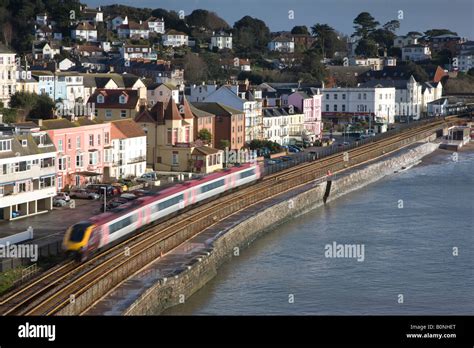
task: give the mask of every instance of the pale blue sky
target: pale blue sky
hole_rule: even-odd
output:
[[[422,31],[433,28],[447,28],[457,32],[462,36],[474,39],[474,0],[82,0],[90,6],[113,4],[123,4],[137,7],[162,8],[169,10],[184,10],[186,15],[194,10],[200,8],[216,12],[232,26],[235,21],[246,15],[259,18],[265,21],[272,31],[289,30],[295,25],[311,25],[315,23],[327,23],[345,34],[353,33],[352,22],[359,12],[368,11],[382,24],[392,19],[397,19],[399,9],[403,11],[403,18],[398,34],[405,34],[409,31]],[[288,18],[289,11],[294,11],[294,20]]]

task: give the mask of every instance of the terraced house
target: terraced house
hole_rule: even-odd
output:
[[[95,117],[102,121],[110,121],[131,118],[133,119],[138,113],[140,109],[140,100],[138,96],[138,92],[136,90],[114,89],[98,89],[89,97],[88,104],[95,104]]]
[[[56,193],[56,149],[48,134],[37,127],[33,127],[29,130],[22,130],[15,126],[1,126],[0,141],[0,220],[10,220],[47,211],[52,209],[52,199]]]
[[[3,45],[0,44],[0,101],[4,103],[4,105],[8,105],[11,95],[16,92],[16,73],[17,65],[15,60],[16,54]]]

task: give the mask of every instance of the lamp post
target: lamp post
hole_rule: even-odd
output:
[[[104,191],[104,212],[106,212],[106,187],[105,187],[100,188]]]

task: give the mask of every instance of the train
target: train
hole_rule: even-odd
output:
[[[259,180],[262,175],[262,169],[258,163],[246,163],[198,178],[187,181],[162,190],[148,196],[144,196],[124,204],[112,210],[79,222],[69,227],[64,235],[63,248],[68,254],[73,254],[77,260],[83,261],[87,259],[93,254],[108,248],[115,242],[125,239],[139,229],[182,210],[190,206],[219,195],[225,192],[241,186],[250,184]]]

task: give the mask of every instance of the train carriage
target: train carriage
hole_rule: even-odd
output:
[[[107,247],[116,241],[124,238],[140,228],[179,211],[191,205],[213,197],[240,186],[252,183],[260,178],[261,172],[259,165],[251,164],[245,164],[238,167],[234,167],[223,171],[185,182],[163,190],[151,196],[142,197],[112,210],[78,223],[68,228],[63,241],[63,248],[68,252],[77,253],[81,259],[86,259],[90,254]]]

